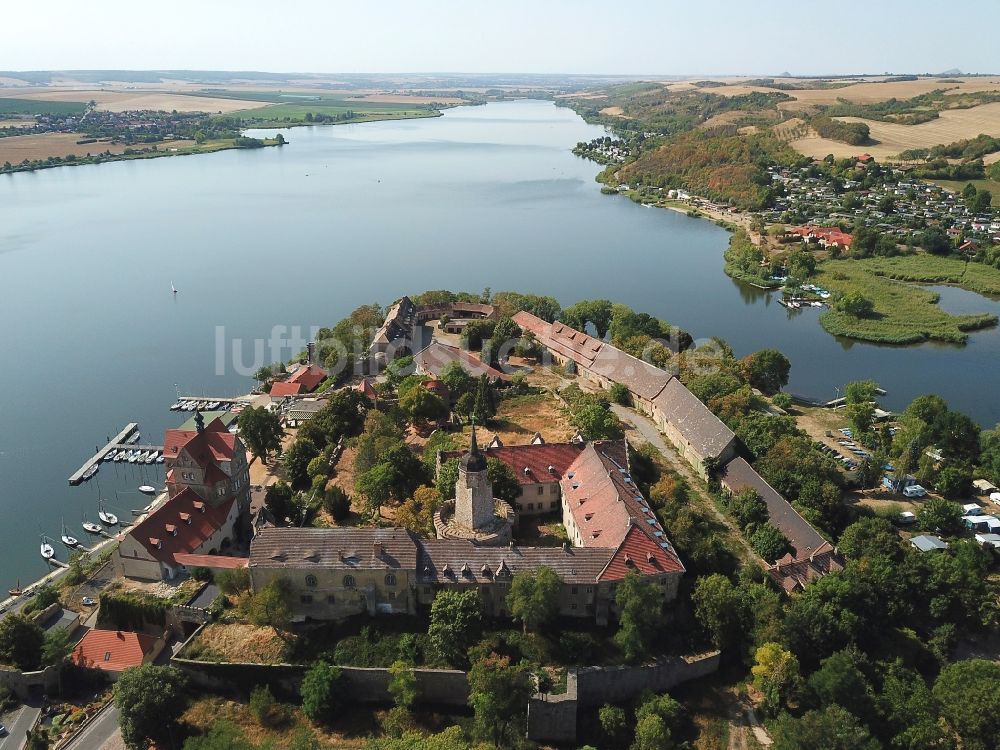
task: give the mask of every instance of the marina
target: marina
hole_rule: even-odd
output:
[[[110,451],[121,449],[133,435],[137,435],[138,423],[130,422],[113,439],[100,449],[75,472],[71,474],[68,480],[69,485],[76,486],[88,480],[96,474],[100,464]]]

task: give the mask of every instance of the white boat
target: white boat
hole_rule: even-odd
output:
[[[40,546],[40,552],[42,557],[47,560],[53,559],[55,554],[54,548],[48,543],[43,540]]]
[[[161,454],[156,457],[156,463],[160,464],[164,463],[164,456]]]
[[[130,450],[126,455],[125,460],[129,463],[135,463],[138,452],[134,450]]]
[[[173,282],[171,282],[171,288],[172,294],[176,295],[178,293],[178,289],[174,286]]]
[[[99,503],[99,511],[98,515],[103,524],[110,526],[116,526],[118,523],[118,519],[116,515],[105,510],[103,499]]]
[[[182,408],[182,402],[178,401],[177,401],[168,408],[172,411],[176,411]]]
[[[146,464],[152,464],[155,460],[158,454],[158,451],[150,451],[145,461]]]
[[[79,544],[78,540],[70,535],[63,520],[62,529],[61,540],[63,544],[69,547],[75,547]]]
[[[138,488],[138,491],[144,494],[149,495],[153,495],[156,491],[154,487],[147,485],[143,485]]]
[[[103,527],[96,523],[85,520],[82,523],[83,528],[89,533],[97,535],[101,534],[103,530]]]
[[[94,464],[84,472],[82,476],[82,480],[86,481],[93,477],[99,470],[98,464]]]
[[[126,442],[129,444],[137,444],[141,436],[139,432],[136,432],[131,435]]]

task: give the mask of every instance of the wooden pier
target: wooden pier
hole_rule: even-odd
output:
[[[116,449],[128,439],[138,428],[138,423],[129,423],[124,429],[89,459],[75,472],[68,479],[69,485],[76,486],[80,484],[83,480],[83,475],[94,466],[100,464],[104,458],[112,449]]]

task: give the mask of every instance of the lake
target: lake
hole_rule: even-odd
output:
[[[819,328],[814,310],[791,312],[777,304],[777,295],[740,287],[721,272],[727,232],[706,221],[600,194],[594,177],[601,167],[572,155],[574,143],[605,134],[567,109],[530,101],[450,109],[441,118],[291,129],[288,147],[55,169],[0,177],[0,312],[7,327],[0,386],[0,586],[32,580],[46,570],[37,550],[40,533],[58,538],[61,518],[82,541],[81,517],[95,517],[100,496],[125,518],[148,501],[135,491],[139,484],[162,482],[162,470],[104,465],[95,479],[77,488],[67,486],[67,476],[128,421],[137,421],[149,442],[161,442],[163,429],[184,419],[167,409],[177,394],[234,395],[249,390],[255,340],[271,339],[278,327],[308,329],[334,323],[359,305],[433,288],[478,291],[486,287],[550,294],[566,305],[583,298],[605,297],[661,317],[701,338],[721,335],[741,355],[763,347],[778,347],[792,359],[790,391],[830,399],[846,381],[874,377],[889,391],[885,404],[899,409],[920,393],[936,392],[986,426],[1000,421],[1000,404],[995,394],[1000,338],[996,329],[972,334],[968,346],[879,347],[834,339]],[[944,287],[941,304],[948,310],[1000,312],[1000,302]],[[232,342],[243,341],[242,368],[233,366]],[[296,342],[277,353],[288,359]],[[278,329],[277,345],[289,339]]]

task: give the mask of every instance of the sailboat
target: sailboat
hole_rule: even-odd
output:
[[[20,596],[23,592],[22,588],[21,590],[19,579],[18,578],[16,585],[12,588],[7,591],[11,597],[15,597]]]
[[[76,547],[79,543],[77,539],[69,535],[68,531],[65,525],[64,518],[62,524],[62,529],[61,540],[63,544],[69,547]]]
[[[55,553],[54,549],[51,544],[46,541],[44,537],[42,537],[40,548],[41,555],[44,559],[49,560],[53,558]]]
[[[178,289],[174,286],[173,282],[171,280],[171,290],[174,295],[176,295],[178,293]]]
[[[86,520],[85,516],[82,523],[83,528],[89,533],[97,535],[101,534],[103,530],[103,527],[96,523]]]
[[[118,523],[118,519],[116,515],[105,510],[104,503],[102,499],[99,503],[99,512],[98,514],[101,522],[108,526],[116,526]]]

